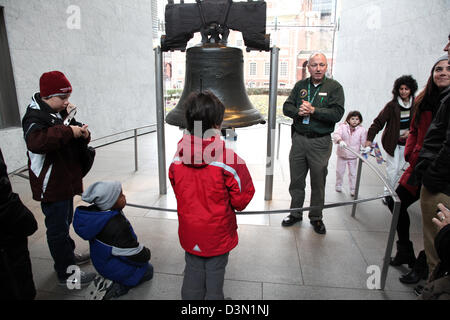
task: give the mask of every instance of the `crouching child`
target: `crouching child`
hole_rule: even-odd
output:
[[[82,195],[82,200],[92,204],[88,206],[78,206],[75,211],[73,225],[76,233],[82,238],[89,241],[90,246],[91,260],[96,270],[101,276],[96,278],[87,290],[87,299],[96,300],[105,300],[121,296],[127,293],[129,289],[153,278],[153,267],[149,262],[151,255],[150,250],[139,243],[136,235],[130,223],[122,211],[126,204],[126,199],[119,181],[103,181],[92,184]]]

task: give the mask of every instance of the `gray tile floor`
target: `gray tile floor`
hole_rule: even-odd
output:
[[[351,206],[324,210],[324,219],[327,229],[326,235],[319,235],[314,232],[305,212],[303,221],[289,228],[280,227],[285,214],[238,215],[239,245],[231,252],[225,278],[224,294],[232,299],[255,300],[349,299],[367,300],[415,299],[412,285],[403,285],[397,280],[408,268],[389,268],[385,290],[371,290],[367,288],[367,266],[377,265],[381,268],[392,215],[380,200],[359,204],[355,219],[351,217]],[[120,299],[179,299],[184,270],[184,253],[179,244],[177,231],[178,225],[176,213],[125,207],[124,212],[132,224],[141,243],[151,249],[155,274],[152,280],[133,289]],[[176,202],[169,181],[167,195],[159,195],[156,132],[139,137],[139,171],[134,171],[134,140],[127,140],[97,149],[96,162],[84,181],[85,187],[98,180],[120,180],[129,203],[176,209]],[[281,135],[280,156],[275,164],[273,194],[273,201],[264,201],[266,145],[267,128],[261,125],[247,128],[237,129],[238,137],[236,142],[226,142],[246,161],[254,181],[256,194],[246,210],[288,209],[290,204],[288,155],[290,146],[290,127],[282,126]],[[37,299],[84,299],[86,289],[72,290],[58,286],[52,260],[46,242],[44,219],[38,202],[32,200],[28,181],[18,176],[11,176],[13,189],[34,213],[39,225],[38,231],[28,239],[35,283],[38,291]],[[377,176],[367,167],[363,167],[360,198],[367,198],[383,194],[383,186]],[[334,151],[330,160],[326,191],[326,203],[351,200],[347,186],[341,194],[334,191],[336,157]],[[416,253],[422,249],[420,209],[417,203],[410,208],[411,222],[411,237],[414,242]],[[177,142],[183,133],[173,126],[166,126],[166,139],[167,169],[175,150]],[[88,251],[88,244],[71,231],[79,252]],[[92,265],[88,264],[81,269],[89,271],[95,271]],[[75,206],[83,203],[78,195],[75,199]],[[309,206],[309,190],[308,186],[305,206]]]

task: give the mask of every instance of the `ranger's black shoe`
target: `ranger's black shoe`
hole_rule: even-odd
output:
[[[324,224],[322,220],[316,220],[318,221],[313,221],[309,222],[313,225],[314,229],[314,231],[319,234],[324,234],[326,233],[326,229]]]
[[[285,227],[290,226],[291,226],[297,222],[302,221],[302,217],[297,218],[292,215],[290,215],[283,219],[283,220],[281,225]]]

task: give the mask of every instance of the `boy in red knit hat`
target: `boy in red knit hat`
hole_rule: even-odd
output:
[[[85,263],[90,260],[88,255],[79,255],[74,253],[75,245],[69,234],[69,229],[73,216],[73,199],[74,195],[83,193],[82,180],[83,174],[80,160],[90,140],[90,133],[85,125],[78,122],[73,118],[64,125],[64,121],[68,115],[68,110],[75,107],[68,101],[72,91],[71,84],[62,72],[56,71],[43,73],[40,79],[40,92],[34,94],[22,120],[22,124],[27,150],[30,183],[34,200],[41,202],[41,208],[45,216],[45,223],[47,230],[47,240],[50,252],[54,261],[54,267],[61,285],[66,285],[68,280],[67,268],[72,265]],[[79,281],[81,286],[87,284],[95,278],[95,274],[82,272],[79,279],[71,279],[71,281]]]

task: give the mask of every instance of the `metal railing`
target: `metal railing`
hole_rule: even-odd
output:
[[[380,285],[381,289],[384,289],[391,255],[397,226],[400,209],[401,202],[399,198],[395,192],[392,187],[387,181],[385,176],[374,166],[362,156],[358,153],[348,147],[343,147],[348,151],[349,151],[358,157],[358,167],[356,184],[355,193],[355,201],[358,199],[361,178],[362,168],[362,164],[365,163],[372,171],[376,173],[383,183],[388,192],[389,193],[382,196],[391,196],[394,202],[394,206],[393,206],[391,223],[385,253],[383,260],[383,265],[381,273],[381,278]],[[357,202],[353,202],[352,211],[352,217],[355,217]]]
[[[362,202],[375,200],[387,196],[391,196],[394,202],[394,206],[392,212],[392,219],[386,247],[381,275],[381,289],[384,289],[389,265],[390,258],[392,251],[400,208],[400,200],[382,173],[374,166],[357,152],[347,147],[344,148],[354,154],[358,159],[358,165],[354,201],[342,203],[342,206],[352,204],[352,213],[351,215],[354,219],[356,212],[357,204]],[[361,179],[362,167],[363,162],[380,178],[388,192],[378,197],[366,199],[363,201],[358,200]],[[281,129],[281,125],[292,125],[288,122],[278,122],[277,159],[279,158],[280,143]],[[326,206],[322,207],[326,209]]]
[[[156,127],[156,124],[152,124],[143,126],[130,129],[104,136],[96,139],[92,139],[90,143],[98,142],[99,141],[116,136],[125,134],[128,132],[133,132],[133,135],[123,138],[111,141],[106,143],[95,145],[92,147],[95,149],[99,148],[130,139],[134,139],[134,159],[135,171],[138,171],[138,137],[144,135],[151,133],[156,132],[156,129],[152,130],[142,133],[138,134],[138,130],[149,128]],[[29,177],[23,173],[28,170],[27,165],[26,165],[17,169],[8,175],[16,175],[23,178],[29,179]]]
[[[380,288],[382,291],[385,287],[390,258],[391,256],[400,209],[400,200],[382,173],[366,159],[358,153],[347,147],[343,147],[347,150],[354,154],[358,159],[358,168],[355,192],[354,200],[352,201],[333,203],[325,204],[322,206],[315,206],[299,208],[282,209],[278,210],[248,211],[236,212],[236,214],[250,215],[259,214],[273,214],[308,211],[312,210],[333,208],[352,205],[352,216],[354,219],[356,212],[356,208],[359,203],[367,202],[377,200],[385,197],[386,196],[391,196],[394,202],[393,212],[390,229],[388,236],[387,244],[383,260],[380,281]],[[364,162],[381,180],[388,191],[389,192],[379,196],[363,199],[358,199],[361,179],[362,166]],[[177,210],[175,209],[147,206],[129,203],[127,203],[128,206],[143,209],[170,212],[177,212]]]
[[[384,289],[397,225],[400,208],[400,200],[382,173],[363,157],[358,153],[346,147],[346,149],[355,154],[358,159],[358,169],[355,193],[355,197],[353,201],[334,203],[308,207],[277,210],[255,211],[249,211],[239,212],[236,214],[276,214],[296,211],[297,212],[309,211],[315,209],[324,209],[352,205],[352,217],[355,217],[357,204],[370,201],[376,200],[389,195],[393,198],[394,204],[393,212],[389,234],[383,262],[380,284],[380,289]],[[150,127],[156,127],[158,147],[158,165],[160,189],[160,195],[166,194],[165,142],[162,80],[162,53],[159,47],[155,49],[155,56],[157,103],[157,124],[131,129],[93,140],[92,142],[133,131],[133,136],[121,139],[95,146],[96,149],[107,145],[134,138],[134,153],[135,171],[138,171],[138,148],[137,137],[141,135],[151,133],[148,132],[138,135],[137,130]],[[265,195],[265,200],[271,200],[273,181],[274,151],[274,142],[275,138],[272,134],[276,126],[275,113],[276,105],[275,84],[271,89],[270,105],[268,127],[267,150],[266,174]],[[381,196],[364,199],[358,199],[362,168],[363,163],[373,170],[381,180],[389,192]],[[127,205],[132,207],[170,212],[178,212],[174,209],[146,206],[128,203]],[[278,48],[272,48],[271,65],[275,66],[278,59]],[[276,159],[279,155],[281,122],[279,122],[277,154]],[[275,79],[271,83],[276,84],[275,74],[277,69],[273,67],[273,71],[271,77]],[[28,179],[28,177],[18,172],[15,174]]]
[[[95,139],[91,140],[91,143],[94,142],[101,140],[119,135],[122,135],[128,132],[133,132],[133,136],[127,137],[109,142],[102,144],[94,146],[95,149],[110,145],[119,142],[124,141],[130,139],[134,139],[134,157],[135,171],[138,171],[138,137],[144,135],[155,132],[157,130],[156,129],[146,132],[139,134],[138,135],[138,130],[146,129],[147,128],[156,127],[156,124],[152,124],[144,126],[143,126],[131,129],[105,136]]]
[[[253,211],[244,211],[235,213],[241,215],[274,214],[309,211],[312,210],[333,208],[347,206],[352,206],[352,212],[351,216],[355,218],[357,205],[361,203],[377,200],[387,196],[391,196],[394,202],[393,214],[385,252],[381,274],[380,285],[380,289],[384,289],[387,277],[388,268],[393,246],[400,208],[400,200],[397,195],[387,181],[384,175],[373,165],[366,159],[358,153],[347,147],[343,147],[347,150],[355,155],[358,159],[358,167],[355,192],[354,200],[344,202],[328,203],[321,206],[314,206],[306,207],[275,210]],[[362,168],[363,163],[367,165],[380,179],[388,191],[388,192],[380,196],[373,197],[362,199],[358,199],[360,187]],[[93,148],[99,148],[130,139],[134,139],[134,155],[135,171],[138,171],[138,145],[137,140],[139,136],[145,135],[157,131],[154,130],[138,134],[138,130],[155,127],[155,123],[150,125],[135,128],[116,133],[92,140],[91,142],[97,142],[101,140],[124,134],[128,132],[133,132],[132,136],[97,145]],[[143,209],[170,212],[177,212],[176,209],[139,205],[140,204],[127,203],[127,206]],[[11,173],[29,180],[29,177],[21,173],[27,170],[27,166]],[[280,138],[278,135],[277,157],[278,159]]]

